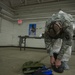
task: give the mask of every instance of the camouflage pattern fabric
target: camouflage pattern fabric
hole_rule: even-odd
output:
[[[53,14],[49,20],[47,22],[46,20],[45,31],[44,38],[45,36],[45,42],[46,48],[50,56],[53,56],[53,53],[52,48],[54,44],[54,43],[56,40],[56,39],[61,38],[63,42],[62,43],[62,44],[59,54],[57,58],[61,60],[68,47],[72,45],[73,33],[73,25],[75,22],[74,18],[69,14],[66,13],[62,11],[60,11],[56,14]],[[47,32],[51,22],[53,21],[61,21],[61,23],[63,28],[63,32],[55,39],[55,38],[51,38],[48,34]]]
[[[26,62],[25,62],[22,67],[22,70],[24,74],[27,74],[32,73],[40,68],[41,68],[45,65],[44,64],[37,61],[36,62],[30,61]]]

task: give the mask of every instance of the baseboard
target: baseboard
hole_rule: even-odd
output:
[[[20,48],[19,46],[0,46],[0,48],[5,48],[9,47]],[[26,48],[37,49],[41,49],[45,50],[46,48],[34,47],[24,47]],[[23,46],[22,48],[24,48]]]
[[[17,48],[21,48],[18,46],[0,46],[0,48],[5,48],[10,47]],[[36,49],[41,49],[46,50],[46,48],[42,48],[34,47],[27,47],[25,48]],[[74,52],[75,52],[75,51],[71,51]],[[22,48],[24,48],[23,46]]]

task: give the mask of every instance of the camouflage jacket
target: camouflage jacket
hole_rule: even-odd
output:
[[[53,47],[54,42],[56,39],[52,38],[47,34],[48,28],[52,20],[53,21],[61,21],[62,24],[64,29],[64,32],[61,33],[57,39],[59,38],[63,39],[62,40],[62,44],[59,54],[57,58],[61,60],[68,47],[72,45],[73,31],[73,26],[74,20],[71,15],[68,14],[61,11],[58,12],[60,13],[55,14],[54,13],[48,21],[46,21],[45,30],[45,37],[44,35],[45,39],[45,42],[46,48],[49,52],[50,56],[53,56],[52,45]]]

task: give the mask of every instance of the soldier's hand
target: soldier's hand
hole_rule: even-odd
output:
[[[61,64],[61,60],[57,59],[56,58],[55,65],[57,69]]]
[[[55,60],[54,56],[50,56],[50,61],[51,65],[54,65],[55,61]]]

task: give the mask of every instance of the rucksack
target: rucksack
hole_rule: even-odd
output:
[[[38,69],[43,67],[44,65],[44,64],[37,61],[36,62],[30,61],[26,62],[22,65],[22,71],[25,75],[26,74],[32,73]]]
[[[50,68],[46,68],[46,66],[44,64],[37,61],[36,62],[30,61],[26,62],[25,62],[22,67],[22,70],[23,74],[28,75],[28,74],[31,75],[53,75],[52,70]]]

